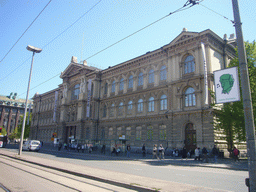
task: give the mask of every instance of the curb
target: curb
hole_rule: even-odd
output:
[[[60,168],[58,168],[51,166],[27,160],[18,158],[13,156],[1,153],[0,154],[1,155],[17,160],[19,160],[25,162],[27,162],[36,165],[48,168],[62,172],[85,178],[97,181],[106,183],[117,186],[122,187],[124,188],[133,190],[143,192],[154,192],[157,190],[139,186],[133,185],[125,183],[123,183],[106,179],[101,178],[99,177],[93,176],[86,174],[80,173],[73,171],[68,170]]]

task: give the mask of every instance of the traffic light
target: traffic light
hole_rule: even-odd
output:
[[[0,133],[2,133],[2,127],[0,127]]]

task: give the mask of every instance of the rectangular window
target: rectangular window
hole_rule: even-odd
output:
[[[148,126],[147,129],[147,139],[149,140],[153,140],[153,127],[152,126]]]
[[[141,127],[137,127],[136,130],[136,140],[141,140]]]
[[[162,140],[166,140],[166,125],[160,125],[159,128],[159,139]]]

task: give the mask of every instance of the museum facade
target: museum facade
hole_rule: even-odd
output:
[[[152,148],[153,144],[162,144],[166,147],[173,148],[181,148],[185,145],[189,149],[193,149],[197,146],[211,148],[217,141],[214,133],[212,109],[210,105],[213,101],[209,91],[214,89],[213,72],[224,68],[235,55],[235,40],[233,36],[223,39],[210,30],[199,32],[189,32],[185,28],[174,40],[160,48],[103,70],[87,65],[86,60],[82,64],[78,63],[76,57],[72,57],[71,62],[60,76],[63,82],[58,88],[42,94],[35,94],[33,98],[34,106],[30,138],[52,143],[53,137],[57,137],[63,142],[77,141],[83,143],[104,144],[108,147],[125,144],[130,144],[133,150],[140,149],[143,144],[148,148]]]

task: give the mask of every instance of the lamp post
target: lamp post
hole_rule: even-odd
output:
[[[23,120],[22,129],[21,136],[20,140],[19,151],[18,155],[21,155],[22,151],[23,141],[24,133],[26,118],[27,108],[29,93],[31,79],[33,64],[34,57],[35,53],[39,53],[43,50],[39,48],[37,48],[29,45],[25,48],[28,48],[26,49],[33,52],[31,65],[29,78],[27,92],[25,106],[25,110]]]

